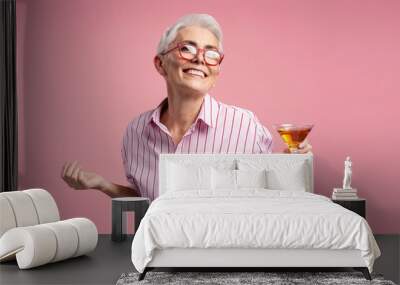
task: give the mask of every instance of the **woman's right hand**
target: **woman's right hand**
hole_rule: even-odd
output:
[[[63,165],[61,176],[64,181],[72,188],[77,190],[86,189],[100,189],[105,183],[105,179],[101,176],[95,173],[82,170],[77,160],[73,162],[67,162]]]

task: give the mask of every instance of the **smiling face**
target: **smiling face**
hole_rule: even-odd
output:
[[[193,60],[187,60],[180,57],[178,49],[175,49],[169,53],[160,57],[158,60],[156,57],[156,67],[159,72],[166,80],[168,88],[170,88],[178,92],[195,94],[198,95],[204,95],[215,85],[220,69],[219,65],[215,66],[208,66],[205,62],[203,53],[201,51]],[[207,29],[197,26],[190,26],[179,30],[176,38],[168,48],[175,47],[178,43],[185,42],[189,42],[195,45],[199,48],[203,48],[218,47],[218,40],[214,34]]]

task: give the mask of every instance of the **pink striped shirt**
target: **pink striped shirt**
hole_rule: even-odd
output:
[[[158,161],[159,153],[272,153],[272,137],[267,128],[263,126],[252,112],[244,109],[218,102],[209,95],[205,95],[198,117],[176,146],[173,141],[169,131],[160,121],[160,113],[164,104],[167,104],[167,99],[163,100],[157,108],[146,112],[131,121],[128,125],[123,138],[121,152],[126,176],[129,183],[139,190],[142,196],[148,197],[152,200],[158,197]]]

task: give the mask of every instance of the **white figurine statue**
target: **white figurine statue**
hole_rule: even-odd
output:
[[[343,189],[352,189],[351,185],[352,171],[352,163],[350,157],[347,157],[345,162],[344,163],[344,174],[343,185]]]

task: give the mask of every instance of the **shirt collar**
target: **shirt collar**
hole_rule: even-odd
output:
[[[161,111],[164,105],[168,103],[168,96],[161,101],[161,102],[152,112],[147,121],[147,125],[148,124],[152,121],[157,124],[161,123],[160,122],[160,117]]]
[[[195,124],[200,120],[210,127],[215,127],[216,123],[216,115],[219,105],[217,101],[209,94],[205,94],[203,102],[200,111],[194,123]],[[149,123],[152,121],[158,125],[161,125],[160,118],[161,111],[166,104],[168,104],[168,96],[162,100],[162,101],[153,111],[148,120],[147,123]]]

